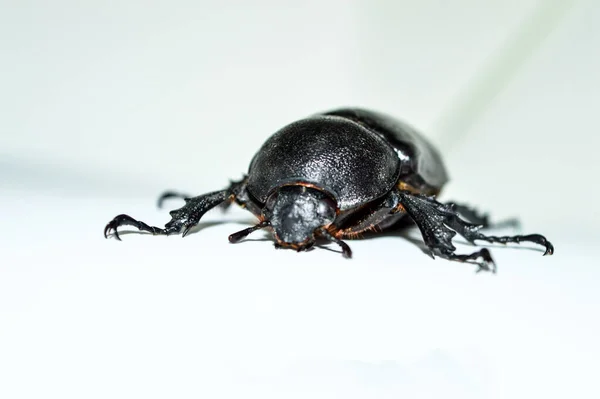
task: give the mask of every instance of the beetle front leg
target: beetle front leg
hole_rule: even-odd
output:
[[[109,237],[108,236],[112,231],[115,238],[120,241],[121,240],[117,228],[120,226],[134,226],[139,230],[148,232],[154,235],[168,235],[178,233],[180,229],[178,226],[173,225],[168,227],[162,228],[151,226],[143,222],[137,220],[126,214],[120,214],[112,219],[105,227],[104,232],[105,239]]]
[[[148,232],[154,235],[167,235],[181,233],[184,238],[193,227],[197,225],[203,215],[211,209],[217,206],[232,197],[237,196],[245,186],[247,180],[243,180],[239,182],[233,182],[226,190],[217,191],[191,198],[185,198],[186,204],[182,207],[170,212],[172,219],[162,228],[151,226],[143,222],[137,220],[128,215],[122,214],[117,216],[107,224],[104,230],[104,236],[107,237],[113,231],[115,238],[120,239],[117,228],[124,225],[135,226],[138,230]]]
[[[495,270],[494,262],[488,250],[484,249],[469,255],[454,254],[456,249],[452,243],[452,238],[458,233],[473,244],[477,239],[492,243],[525,242],[531,242],[545,246],[545,256],[554,253],[553,245],[543,236],[538,234],[497,237],[493,236],[487,236],[479,232],[483,226],[469,223],[460,218],[453,204],[442,204],[432,197],[404,192],[399,192],[400,204],[417,224],[422,234],[426,244],[434,254],[448,259],[466,262],[473,261],[477,263],[481,270]]]
[[[164,201],[170,199],[175,198],[177,199],[186,200],[193,197],[193,196],[187,193],[176,191],[170,191],[170,190],[162,193],[159,197],[157,201],[157,206],[159,209],[162,208]],[[226,211],[235,200],[231,195],[228,199],[220,204],[219,205],[223,211]],[[235,184],[235,182],[231,182],[231,184]]]

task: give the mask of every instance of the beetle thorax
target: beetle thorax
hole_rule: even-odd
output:
[[[315,232],[319,229],[332,223],[336,215],[336,203],[328,196],[320,190],[297,185],[299,186],[285,186],[280,188],[269,197],[263,211],[264,217],[269,220],[277,241],[281,244],[286,245],[299,246],[313,244],[315,237]]]

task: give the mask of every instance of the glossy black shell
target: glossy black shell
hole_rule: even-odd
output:
[[[366,110],[353,108],[337,110],[315,115],[283,127],[266,141],[251,162],[248,175],[248,191],[263,204],[271,192],[284,185],[298,183],[310,184],[329,193],[337,200],[339,209],[345,211],[363,205],[387,194],[399,181],[403,181],[420,191],[428,194],[437,192],[447,180],[447,175],[438,152],[412,128],[386,115]]]

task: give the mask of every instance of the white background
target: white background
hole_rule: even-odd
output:
[[[600,213],[596,211],[600,90],[600,6],[593,1],[409,1],[203,2],[128,2],[10,1],[0,2],[0,217],[0,398],[171,397],[377,398],[396,397],[598,397],[600,274],[596,257]],[[220,188],[246,171],[250,158],[265,139],[283,125],[311,113],[344,105],[358,105],[388,112],[416,126],[442,148],[452,180],[442,198],[469,202],[499,218],[520,216],[524,231],[544,233],[555,243],[556,256],[541,258],[539,249],[491,248],[500,270],[497,275],[475,275],[471,266],[427,258],[415,244],[396,235],[350,243],[356,257],[350,261],[323,249],[301,254],[274,250],[267,236],[257,233],[241,245],[228,244],[227,235],[252,223],[252,216],[237,209],[224,216],[215,210],[187,239],[123,233],[123,243],[102,238],[101,229],[114,215],[125,212],[157,226],[169,220],[166,211],[154,209],[155,196],[168,187],[198,194]]]

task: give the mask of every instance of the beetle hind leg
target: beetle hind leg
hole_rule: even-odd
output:
[[[452,251],[453,252],[441,252],[441,257],[451,260],[468,263],[473,263],[477,264],[479,268],[476,272],[486,271],[490,271],[496,274],[496,266],[494,261],[488,249],[484,248],[480,250],[470,254],[456,254]]]
[[[474,208],[467,205],[454,202],[450,202],[446,204],[451,206],[460,216],[469,222],[474,224],[481,225],[483,229],[511,227],[516,228],[520,228],[520,223],[518,219],[514,218],[503,220],[499,222],[491,222],[487,213],[483,214]]]
[[[175,191],[164,191],[159,197],[157,201],[157,206],[158,208],[162,208],[164,201],[168,199],[175,198],[182,199],[184,200],[192,197],[193,196],[187,194]]]

